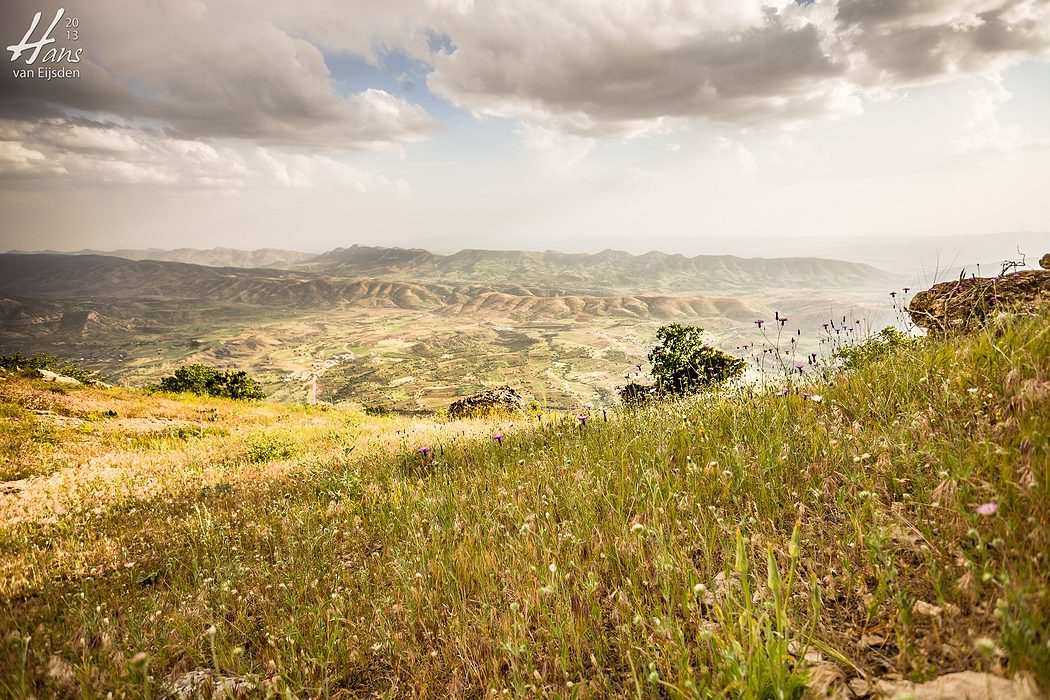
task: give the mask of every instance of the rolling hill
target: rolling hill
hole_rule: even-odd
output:
[[[641,256],[611,249],[592,254],[572,254],[548,251],[463,250],[451,255],[441,255],[420,249],[355,246],[334,250],[297,265],[297,269],[347,276],[368,276],[394,279],[492,282],[496,281],[587,290],[610,289],[629,291],[724,293],[783,288],[832,290],[862,288],[881,288],[894,280],[891,275],[869,265],[817,258],[742,258],[730,255],[689,257],[652,251]]]

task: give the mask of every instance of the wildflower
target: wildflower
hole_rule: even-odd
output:
[[[631,533],[636,533],[644,531],[645,527],[642,523],[635,523],[631,528]]]
[[[994,514],[998,509],[998,505],[996,502],[992,501],[980,505],[975,508],[975,513],[986,516]]]
[[[585,425],[587,421],[588,419],[589,421],[589,415],[580,415],[576,418],[580,421],[581,425]]]
[[[504,434],[500,432],[493,435],[492,438],[494,440],[501,445],[504,438]]]
[[[777,395],[781,396],[785,396],[789,393],[787,388],[783,388],[777,392]]]
[[[822,395],[816,394],[815,394],[808,397],[811,401],[818,403],[822,402]]]
[[[891,291],[890,294],[891,298],[895,298],[897,293],[895,291]]]
[[[426,446],[418,449],[417,452],[425,457],[429,455],[432,451],[432,447]]]
[[[763,319],[759,319],[754,322],[760,329],[765,321]]]
[[[800,374],[803,373],[804,368],[804,364],[800,363],[797,363],[794,365],[796,370],[798,370]]]

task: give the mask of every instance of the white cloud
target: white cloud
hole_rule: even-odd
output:
[[[62,185],[86,188],[116,184],[133,185],[160,185],[180,188],[234,192],[247,187],[313,188],[324,191],[362,192],[376,186],[396,186],[385,179],[375,177],[326,155],[260,146],[217,145],[199,140],[175,138],[160,132],[110,123],[76,122],[50,119],[38,124],[26,122],[0,122],[0,173],[19,173],[24,181],[51,186]]]

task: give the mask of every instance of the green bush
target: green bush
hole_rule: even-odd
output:
[[[655,392],[654,387],[632,382],[620,388],[618,393],[623,405],[627,407],[637,407],[645,404],[654,396]]]
[[[839,360],[844,369],[851,370],[888,356],[893,353],[903,349],[915,349],[923,342],[921,337],[911,336],[894,327],[887,326],[874,336],[857,345],[847,346],[836,349],[832,354],[833,358]]]
[[[45,370],[73,378],[85,383],[95,381],[98,373],[86,369],[75,363],[40,353],[27,357],[18,352],[13,354],[0,356],[0,368],[11,370],[34,370],[38,369]]]
[[[746,367],[746,361],[732,356],[702,342],[703,328],[675,323],[657,329],[659,344],[647,355],[652,367],[651,373],[655,379],[658,393],[682,396],[694,394],[706,389],[715,388],[743,374]]]
[[[155,388],[158,390],[176,393],[187,393],[235,399],[261,399],[265,396],[260,385],[244,371],[234,370],[217,370],[198,363],[179,368],[172,376],[163,378]]]
[[[278,432],[273,433],[257,433],[248,438],[248,447],[247,460],[252,463],[263,463],[288,459],[294,456],[296,449],[295,443],[289,435]]]

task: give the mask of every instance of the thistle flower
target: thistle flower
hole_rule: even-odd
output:
[[[786,324],[789,319],[788,317],[782,317],[778,319],[782,327]]]
[[[908,287],[904,287],[902,291],[906,294],[910,292],[910,288]]]
[[[755,325],[756,324],[760,329],[765,321],[763,320],[765,319],[759,319],[754,321]]]
[[[492,438],[494,440],[501,445],[504,438],[504,434],[500,432],[493,435]]]
[[[585,425],[587,421],[591,417],[588,415],[578,415],[576,419],[580,421],[581,425]]]
[[[429,455],[432,451],[432,447],[426,446],[418,449],[417,452],[421,455],[425,457]]]
[[[998,504],[993,501],[979,505],[975,508],[974,512],[980,515],[987,516],[994,514],[998,509]]]

